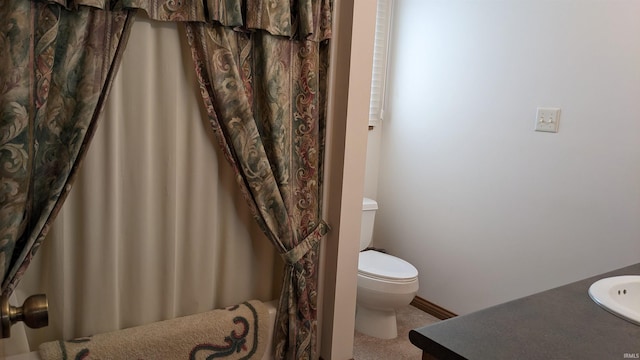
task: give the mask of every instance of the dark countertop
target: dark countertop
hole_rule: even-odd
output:
[[[608,312],[592,301],[588,294],[588,289],[593,282],[606,277],[621,275],[640,275],[640,263],[610,272],[472,313],[456,317],[418,329],[411,330],[409,337],[412,343],[436,359],[504,360],[523,359],[531,360],[538,359],[595,359],[593,360],[636,358],[640,357],[640,326],[631,323]]]

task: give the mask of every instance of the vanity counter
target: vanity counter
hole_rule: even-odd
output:
[[[588,289],[593,282],[603,278],[621,275],[640,275],[640,263],[623,268],[465,315],[456,317],[418,329],[411,330],[409,337],[412,343],[423,350],[423,359],[439,359],[500,360],[525,359],[529,360],[542,359],[640,359],[640,326],[631,323],[608,312],[592,301],[588,294]]]

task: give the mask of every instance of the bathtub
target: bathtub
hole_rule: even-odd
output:
[[[275,320],[278,302],[279,301],[275,300],[263,303],[267,306],[269,314],[269,322],[270,322],[268,339],[267,346],[264,356],[263,355],[262,360],[269,360],[273,359],[272,352],[273,329],[274,329]],[[8,360],[41,360],[38,351],[34,351],[32,352],[26,353],[9,356],[4,359]]]

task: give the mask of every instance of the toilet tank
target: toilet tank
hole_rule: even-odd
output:
[[[374,225],[375,215],[378,205],[376,201],[372,199],[367,198],[363,198],[362,214],[361,223],[360,246],[360,250],[363,250],[371,244]]]

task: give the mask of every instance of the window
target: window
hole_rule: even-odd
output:
[[[376,126],[382,120],[384,115],[385,93],[386,78],[388,54],[390,31],[391,31],[392,5],[393,0],[378,0],[377,4],[373,62],[369,117],[369,126]]]

